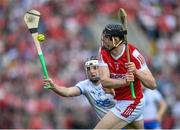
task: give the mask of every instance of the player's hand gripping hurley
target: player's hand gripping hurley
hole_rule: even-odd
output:
[[[37,40],[38,32],[38,28],[40,16],[40,12],[39,12],[35,10],[31,10],[27,12],[26,13],[24,16],[24,20],[29,30],[32,35],[35,45],[37,49],[39,59],[41,64],[44,77],[47,79],[49,78],[48,73],[46,66],[45,60],[43,55],[39,41]],[[52,87],[49,86],[44,86],[44,88],[48,89]]]
[[[125,29],[128,33],[127,20],[127,15],[124,9],[122,8],[120,8],[119,11],[118,16],[119,14],[120,21],[124,28],[124,31]],[[126,51],[128,62],[130,62],[130,57],[128,45],[127,32],[124,36],[125,40]],[[134,85],[132,81],[130,83],[131,94],[132,98],[136,98],[134,90]]]

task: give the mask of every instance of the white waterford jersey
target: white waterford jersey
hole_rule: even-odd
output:
[[[101,84],[100,84],[97,86],[92,83],[88,78],[87,80],[81,81],[75,85],[75,86],[79,88],[82,94],[85,95],[92,106],[95,110],[98,117],[101,118],[106,114],[109,110],[110,109],[114,107],[116,102],[113,98],[113,95],[105,93],[103,89]]]
[[[145,98],[145,102],[144,115],[144,120],[152,120],[156,119],[157,116],[158,106],[159,103],[162,99],[161,93],[157,90],[155,90],[145,89],[144,94]]]

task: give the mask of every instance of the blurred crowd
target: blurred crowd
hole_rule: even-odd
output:
[[[157,81],[159,90],[163,95],[168,104],[169,108],[165,114],[162,123],[162,127],[167,129],[176,128],[180,128],[180,66],[180,0],[134,0],[130,2],[126,0],[0,0],[0,116],[0,128],[28,128],[32,129],[39,128],[64,128],[68,129],[89,128],[93,128],[98,121],[94,112],[89,106],[86,99],[82,96],[75,98],[66,98],[60,97],[50,91],[43,89],[42,82],[42,73],[36,50],[31,36],[27,29],[23,19],[25,12],[31,9],[36,9],[40,11],[42,16],[40,20],[39,32],[44,33],[47,37],[46,41],[41,44],[50,77],[54,79],[56,83],[61,85],[72,86],[78,81],[86,78],[85,75],[83,61],[92,55],[97,55],[99,43],[95,43],[95,35],[99,35],[92,31],[90,25],[91,21],[95,21],[99,18],[111,19],[115,19],[119,7],[125,8],[128,14],[129,20],[136,21],[141,29],[146,33],[149,41],[148,46],[151,51],[151,57],[148,61],[148,65]]]

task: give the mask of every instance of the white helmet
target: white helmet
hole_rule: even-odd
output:
[[[85,63],[85,65],[86,67],[91,66],[99,66],[98,60],[97,59],[93,59],[93,60],[88,59]]]
[[[85,67],[87,78],[91,80],[93,82],[98,82],[100,79],[98,68],[99,68],[99,63],[97,58],[93,56],[90,58],[89,57],[85,63]],[[96,70],[98,71],[93,74],[90,73],[91,68],[92,69]]]

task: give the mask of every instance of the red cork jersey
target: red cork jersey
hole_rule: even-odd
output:
[[[125,63],[127,63],[128,62],[126,53],[125,48],[125,44],[122,52],[119,56],[115,57],[111,55],[109,51],[105,51],[104,49],[100,48],[100,66],[108,66],[110,73],[110,77],[116,79],[124,79],[126,74],[127,70],[125,67]],[[131,44],[128,44],[130,55],[130,60],[135,63],[137,69],[142,71],[146,69],[147,67],[146,63],[143,56],[141,54],[136,47]],[[130,86],[126,86],[124,87],[120,87],[115,89],[115,97],[113,97],[117,100],[132,100],[131,95]],[[141,99],[143,96],[142,92],[142,88],[141,83],[139,79],[135,77],[134,86],[135,93],[136,97],[136,99]]]

